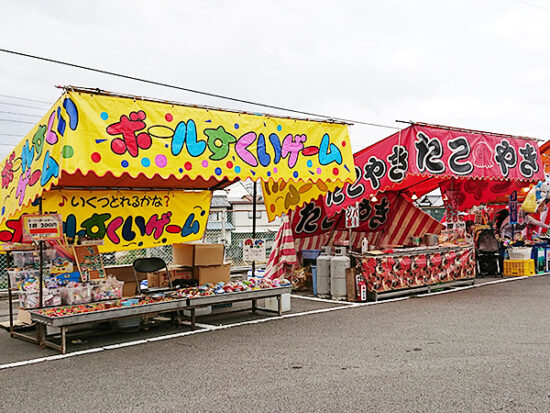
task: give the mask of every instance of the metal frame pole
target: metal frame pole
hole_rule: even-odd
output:
[[[39,291],[39,308],[43,308],[43,255],[44,241],[39,241],[39,249],[40,253],[39,260],[39,287],[38,285]],[[40,198],[39,201],[39,211],[41,215],[43,212],[42,202],[42,198]]]
[[[257,188],[256,181],[253,181],[253,212],[252,233],[252,237],[255,241],[256,235],[256,226],[257,204]],[[252,277],[255,277],[255,261],[252,261]]]

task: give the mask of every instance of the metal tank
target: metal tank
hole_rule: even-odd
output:
[[[317,295],[322,298],[329,298],[331,293],[330,286],[330,265],[332,257],[332,247],[323,247],[323,251],[321,253],[317,258],[316,262],[317,266]]]
[[[346,254],[346,247],[336,248],[335,250],[335,255],[331,258],[330,265],[330,291],[333,300],[347,300],[346,271],[346,269],[351,268],[351,260]]]

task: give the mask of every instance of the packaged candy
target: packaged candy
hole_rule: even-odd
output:
[[[89,285],[81,283],[69,282],[66,287],[61,288],[61,294],[63,302],[68,305],[90,303],[91,301],[91,289]]]

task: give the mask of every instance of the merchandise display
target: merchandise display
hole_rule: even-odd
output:
[[[18,291],[19,304],[20,308],[27,309],[34,309],[39,308],[39,293],[37,289],[36,290],[24,291]],[[46,307],[60,306],[62,302],[59,288],[53,289],[43,289],[43,305]]]
[[[438,284],[463,279],[472,279],[475,275],[475,255],[472,247],[460,248],[444,248],[439,248],[406,250],[400,253],[391,253],[373,256],[363,256],[361,262],[364,276],[366,280],[367,290],[371,292],[379,292]]]
[[[210,283],[195,287],[186,288],[178,290],[173,294],[179,297],[193,298],[197,297],[218,295],[239,292],[251,291],[269,288],[277,288],[291,285],[289,280],[283,279],[272,279],[256,278],[252,277],[244,281],[232,281],[228,283],[221,282],[216,284]]]
[[[207,284],[197,287],[180,289],[166,294],[159,293],[148,296],[141,296],[132,298],[79,304],[60,307],[39,309],[34,311],[37,314],[48,317],[62,317],[98,311],[111,310],[127,307],[144,305],[169,301],[208,296],[213,296],[221,294],[227,294],[290,286],[290,282],[285,279],[276,279],[272,280],[252,278],[245,281],[233,281],[229,283]],[[81,288],[81,286],[75,285],[73,289]]]
[[[124,282],[116,280],[116,278],[112,277],[108,277],[107,279],[95,280],[92,284],[91,291],[92,297],[92,301],[96,302],[97,301],[120,299],[122,298],[122,293]]]
[[[66,286],[61,288],[61,293],[62,299],[64,303],[70,305],[76,304],[91,303],[91,287],[89,284],[73,282],[69,282]]]

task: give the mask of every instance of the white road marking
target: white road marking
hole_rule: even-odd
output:
[[[218,326],[198,323],[196,325],[202,329],[171,334],[110,345],[67,353],[14,362],[0,365],[0,370],[21,367],[39,363],[58,360],[127,347],[199,334],[248,325],[259,324],[267,322],[329,312],[375,305],[380,305],[400,301],[409,300],[410,296],[396,297],[375,302],[353,303],[328,300],[323,300],[333,303],[341,303],[346,305],[288,314]],[[446,293],[457,292],[463,290],[507,282],[515,281],[538,276],[550,275],[550,273],[543,273],[530,276],[505,278],[501,280],[496,280],[464,287],[457,287],[447,290],[418,295],[416,297],[428,297]]]
[[[329,303],[334,304],[353,304],[350,302],[344,301],[340,301],[328,299],[325,299],[317,297],[306,296],[295,294],[291,294],[291,298],[296,298],[314,301]]]

